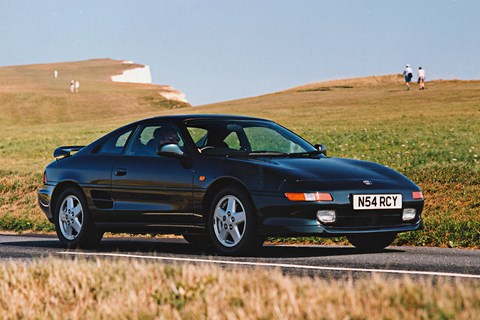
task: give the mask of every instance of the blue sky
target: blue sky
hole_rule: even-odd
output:
[[[427,72],[427,79],[480,79],[480,0],[368,1],[353,0],[335,1],[305,0],[289,1],[275,0],[209,1],[166,0],[104,1],[99,0],[67,1],[12,1],[0,0],[0,66],[84,60],[94,58],[108,58],[130,60],[150,66],[154,83],[169,84],[184,92],[191,103],[196,105],[264,94],[303,84],[338,78],[401,73],[406,63],[417,69],[421,64]]]

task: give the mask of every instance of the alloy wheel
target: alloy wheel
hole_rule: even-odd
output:
[[[80,233],[82,229],[83,225],[84,214],[81,202],[75,195],[69,195],[65,197],[59,209],[58,215],[59,223],[59,227],[62,234],[67,240],[74,240]]]
[[[243,238],[247,229],[246,228],[246,214],[244,206],[238,198],[232,195],[226,195],[218,201],[214,211],[214,215],[213,224],[215,235],[218,241],[224,246],[230,248],[236,246]]]

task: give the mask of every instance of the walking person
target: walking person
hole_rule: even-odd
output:
[[[75,82],[75,92],[78,93],[79,91],[80,84],[78,80],[76,81]]]
[[[413,71],[409,64],[407,64],[405,70],[403,72],[404,77],[406,86],[407,86],[407,90],[410,90],[410,83],[413,77]]]
[[[54,70],[54,74],[53,72],[54,76],[54,78],[57,79],[58,77],[58,70]]]
[[[419,90],[424,90],[425,88],[425,83],[424,85],[426,78],[426,74],[424,69],[420,66],[417,73],[418,78]]]
[[[75,84],[74,80],[71,80],[70,85],[70,92],[73,93],[75,92]]]

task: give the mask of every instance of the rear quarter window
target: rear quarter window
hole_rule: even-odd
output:
[[[115,135],[107,140],[102,146],[99,151],[98,153],[103,154],[121,154],[124,147],[125,147],[126,143],[132,132],[132,130],[129,130],[129,131]]]

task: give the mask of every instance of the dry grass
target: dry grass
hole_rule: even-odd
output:
[[[187,265],[175,266],[137,261],[115,260],[98,260],[94,261],[80,260],[49,260],[30,263],[5,263],[0,265],[0,314],[3,319],[164,319],[473,319],[480,314],[480,287],[475,282],[440,279],[388,279],[378,276],[367,277],[358,281],[292,277],[284,276],[279,270],[223,269],[217,267]]]

